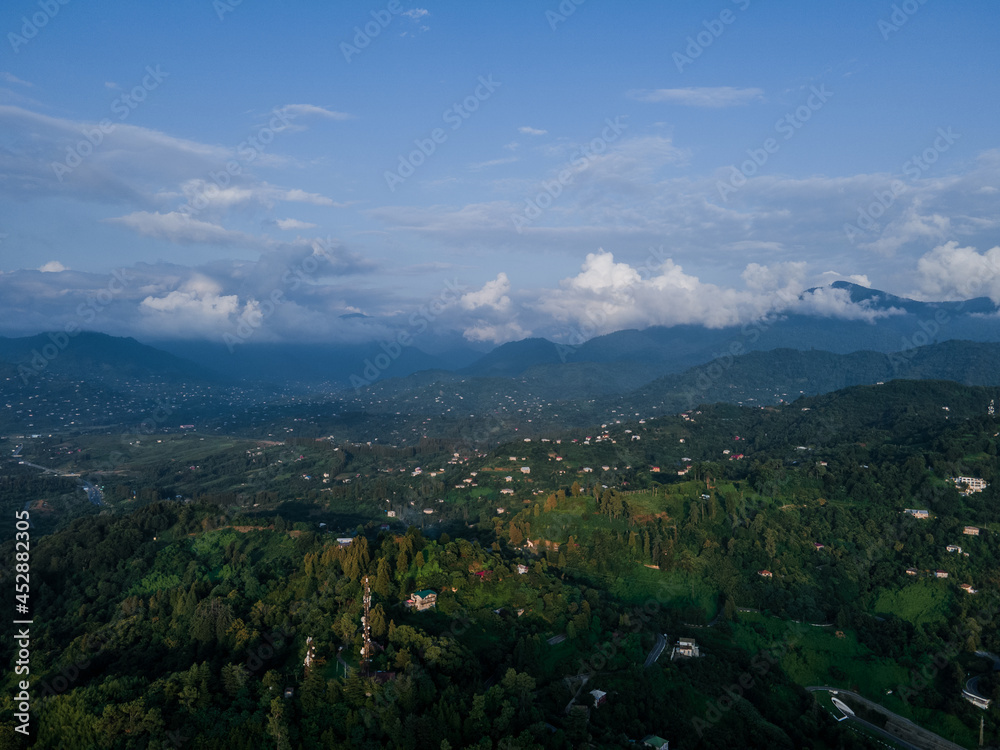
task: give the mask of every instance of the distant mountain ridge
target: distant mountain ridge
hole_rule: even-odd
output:
[[[851,301],[857,303],[868,302],[874,309],[887,310],[893,308],[902,309],[909,313],[925,314],[929,311],[943,310],[952,314],[982,314],[997,313],[998,307],[988,297],[981,297],[958,301],[923,302],[901,297],[846,281],[836,281],[831,284],[829,288],[848,290]],[[809,293],[816,290],[810,288]]]
[[[899,379],[952,381],[968,386],[1000,386],[1000,343],[947,341],[901,352],[889,353],[862,351],[845,354],[787,349],[748,353],[739,357],[717,359],[679,374],[667,375],[621,397],[621,407],[627,409],[658,405],[663,412],[679,411],[707,403],[724,402],[748,405],[766,405],[780,401],[791,402],[803,396],[814,396],[860,385],[869,385]]]
[[[555,398],[601,397],[625,394],[665,376],[676,375],[715,359],[777,349],[807,351],[818,349],[833,354],[864,352],[890,353],[948,340],[1000,342],[1000,318],[997,306],[986,297],[963,301],[920,302],[840,280],[825,288],[847,292],[851,301],[883,316],[874,320],[848,319],[789,313],[739,326],[712,329],[696,325],[661,326],[615,331],[572,346],[536,337],[505,343],[482,355],[456,335],[434,354],[414,345],[374,342],[347,344],[258,343],[252,340],[230,347],[219,341],[159,341],[151,346],[98,333],[80,333],[64,349],[56,344],[67,336],[58,332],[23,338],[0,339],[0,360],[28,367],[45,367],[51,358],[54,371],[104,378],[135,378],[150,377],[268,384],[308,391],[318,388],[348,393],[386,379],[412,378],[412,385],[398,384],[403,389],[437,379],[447,381],[465,378],[518,378],[531,388]]]
[[[513,376],[479,376],[444,370],[424,370],[404,377],[387,379],[352,392],[333,393],[322,385],[303,390],[261,388],[259,381],[242,384],[196,379],[203,371],[196,365],[132,340],[98,335],[82,335],[47,363],[37,376],[25,376],[24,363],[53,343],[47,336],[0,340],[0,391],[12,406],[0,422],[7,429],[100,425],[133,425],[146,418],[161,399],[171,403],[168,426],[195,423],[238,432],[288,419],[311,424],[314,433],[368,440],[378,436],[393,441],[458,434],[481,436],[488,430],[491,440],[545,434],[556,429],[590,426],[627,417],[666,415],[714,403],[763,407],[891,380],[951,381],[968,386],[1000,386],[1000,342],[948,341],[891,353],[864,351],[841,354],[817,350],[778,349],[721,357],[678,373],[649,377],[655,368],[620,362],[552,363],[549,343],[538,339],[521,347],[550,360]],[[292,369],[297,363],[286,361],[281,364]]]
[[[0,337],[0,360],[15,367],[23,380],[44,371],[57,376],[63,376],[78,380],[112,381],[139,380],[154,380],[206,382],[218,381],[220,377],[202,366],[130,338],[115,337],[103,333],[83,331],[71,336],[63,332],[50,332],[22,338]]]
[[[414,414],[433,404],[438,395],[449,392],[462,396],[462,403],[475,414],[504,408],[512,399],[520,404],[530,400],[551,402],[563,419],[572,419],[576,426],[608,420],[612,414],[661,414],[676,413],[712,403],[763,406],[787,403],[848,388],[898,380],[946,380],[969,386],[1000,386],[1000,343],[949,341],[899,352],[888,353],[864,351],[841,354],[817,350],[776,349],[720,358],[616,392],[608,382],[608,373],[615,368],[626,370],[615,383],[626,384],[634,369],[617,364],[538,365],[515,377],[457,377],[455,373],[436,371],[381,382],[355,396],[356,402],[391,413],[408,409]],[[631,382],[644,379],[638,373]]]
[[[782,348],[805,350],[817,348],[834,353],[844,354],[864,350],[887,353],[929,344],[939,340],[1000,341],[1000,319],[997,305],[987,298],[977,298],[965,301],[923,302],[904,298],[841,280],[829,288],[847,291],[852,302],[865,305],[868,310],[888,314],[871,322],[791,313],[743,325],[712,329],[697,325],[655,326],[644,329],[627,329],[595,337],[577,346],[562,346],[537,338],[504,344],[463,370],[463,374],[487,375],[492,374],[518,375],[540,365],[583,363],[629,363],[659,375],[676,373],[726,354]]]

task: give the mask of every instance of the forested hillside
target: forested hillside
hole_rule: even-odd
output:
[[[832,705],[803,688],[823,685],[855,691],[961,745],[974,745],[981,716],[989,737],[1000,733],[1000,719],[962,699],[962,688],[977,675],[980,693],[1000,699],[1000,685],[982,651],[1000,652],[995,592],[1000,582],[1000,518],[996,486],[999,423],[987,410],[1000,390],[939,381],[896,381],[848,389],[775,407],[706,406],[676,416],[617,422],[504,444],[495,450],[441,440],[403,449],[291,438],[272,442],[188,435],[150,439],[36,440],[22,449],[35,461],[64,471],[73,467],[103,486],[103,506],[71,505],[65,486],[11,478],[9,511],[28,505],[55,532],[38,535],[32,554],[32,671],[38,747],[189,748],[326,747],[626,747],[650,734],[670,738],[672,748],[877,746],[858,724],[834,722]],[[21,747],[13,731],[13,670],[3,698],[4,746]],[[371,660],[362,662],[364,578],[371,588]],[[696,638],[700,656],[670,658],[679,638]],[[957,476],[985,479],[986,489],[963,495]],[[435,593],[435,606],[418,612],[413,592]],[[39,504],[61,498],[58,512]]]

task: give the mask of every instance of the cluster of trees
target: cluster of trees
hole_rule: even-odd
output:
[[[957,642],[961,651],[1000,650],[996,629],[974,624],[985,602],[956,591],[960,581],[987,591],[1000,583],[997,487],[965,497],[946,479],[957,474],[997,477],[997,423],[965,403],[983,394],[943,384],[901,385],[855,390],[772,411],[705,406],[694,423],[657,419],[643,435],[644,458],[622,460],[616,487],[604,476],[562,484],[555,471],[531,473],[542,495],[519,512],[497,516],[488,504],[470,498],[440,510],[455,532],[428,539],[420,530],[359,533],[348,546],[280,515],[231,516],[222,508],[296,500],[371,518],[387,497],[418,504],[441,498],[442,481],[387,475],[381,464],[435,459],[452,446],[432,442],[406,449],[335,446],[309,441],[274,449],[305,457],[293,466],[232,449],[198,463],[207,478],[194,503],[162,502],[176,490],[176,464],[108,481],[110,501],[134,499],[127,514],[106,513],[71,521],[32,551],[33,653],[37,747],[520,748],[623,747],[651,732],[671,738],[677,747],[863,747],[866,741],[839,727],[773,663],[758,674],[753,655],[736,646],[728,623],[738,606],[848,629],[875,655],[916,669]],[[722,615],[716,627],[698,630],[706,658],[642,667],[656,636],[713,615],[694,606],[694,587],[710,592]],[[946,592],[938,615],[915,621],[879,609],[883,597],[907,592],[909,566]],[[957,712],[962,669],[956,662],[937,672],[915,704]],[[682,588],[644,608],[619,595],[645,567]],[[364,577],[372,588],[371,632],[378,645],[365,674],[359,661]],[[354,472],[355,480],[323,492],[285,477],[330,468]],[[691,475],[657,480],[641,461],[675,466],[681,449],[694,460]],[[17,746],[11,727],[12,669],[0,703],[0,745]],[[0,480],[17,501],[48,491],[21,473]],[[404,605],[413,591],[427,588],[438,593],[436,609],[415,613]],[[460,470],[496,465],[512,451],[544,451],[535,444],[497,450]],[[566,709],[595,687],[609,693],[607,706]],[[735,702],[719,701],[748,672],[756,685]],[[928,507],[934,517],[922,521],[902,514],[903,507]],[[984,527],[981,537],[957,539],[965,523]],[[744,461],[723,460],[738,434]],[[947,583],[922,574],[938,567],[951,572]],[[944,551],[950,543],[962,543],[968,558]],[[555,542],[528,552],[527,540]],[[566,446],[567,466],[582,448]],[[316,657],[306,670],[307,637]]]
[[[219,517],[212,507],[156,502],[123,517],[101,516],[80,520],[41,541],[33,557],[36,576],[33,647],[36,747],[164,748],[182,746],[241,748],[456,747],[567,748],[589,741],[603,747],[620,746],[654,731],[691,734],[690,721],[719,690],[718,674],[738,676],[751,657],[737,649],[708,664],[665,667],[671,674],[641,668],[655,633],[677,625],[670,612],[630,607],[584,583],[566,579],[544,559],[530,561],[528,574],[518,573],[522,558],[463,539],[427,539],[418,531],[356,538],[346,547],[310,532],[210,530]],[[720,741],[773,739],[776,747],[824,746],[816,737],[842,737],[821,714],[812,718],[815,738],[803,745],[794,726],[801,717],[767,698],[763,689],[747,707],[711,724],[704,740],[687,745],[713,747]],[[367,575],[373,594],[371,629],[378,646],[369,671],[392,675],[378,681],[361,672],[361,591]],[[578,686],[563,677],[590,673],[613,697],[608,708],[564,711]],[[415,614],[402,605],[413,590],[430,587],[439,593],[435,610]],[[309,670],[304,665],[308,636],[316,658]],[[794,689],[776,670],[766,680]],[[555,633],[569,638],[556,648],[545,643]],[[8,722],[1,742],[17,747]],[[8,696],[0,708],[9,719],[12,706]]]

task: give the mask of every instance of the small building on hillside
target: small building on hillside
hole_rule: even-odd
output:
[[[646,747],[654,748],[656,750],[669,750],[669,741],[655,735],[648,735],[641,740]]]
[[[918,574],[918,570],[915,568],[910,567],[912,568],[907,568],[905,572],[906,572],[907,575],[915,576]]]
[[[691,638],[679,638],[671,654],[671,659],[680,658],[696,658],[700,656],[700,650],[696,643],[695,639]]]
[[[949,574],[945,571],[941,570],[936,570],[934,575],[938,578],[943,579],[947,579]]]
[[[966,583],[960,585],[959,589],[960,587],[964,591],[969,594],[975,594],[979,592],[971,586],[973,585]]]
[[[436,592],[432,590],[420,590],[412,593],[410,599],[406,601],[406,606],[411,607],[417,611],[423,611],[432,608],[436,606]]]
[[[905,509],[904,512],[916,518],[921,519],[925,519],[929,518],[929,511],[925,509]]]
[[[595,708],[602,706],[606,701],[607,697],[607,693],[603,691],[595,689],[595,690],[590,691],[590,695],[593,697],[594,703]]]
[[[945,547],[947,552],[953,552],[962,553],[962,547],[955,545],[949,545]]]
[[[963,530],[963,534],[973,536],[978,536],[981,530],[977,527],[971,526],[966,526]]]
[[[773,578],[773,574],[771,571],[767,570],[760,570],[759,572],[758,570],[758,575],[765,578]]]
[[[307,672],[310,669],[315,660],[315,646],[312,642],[313,640],[311,635],[306,640],[307,649],[304,661],[304,667]]]
[[[962,694],[963,698],[979,708],[984,710],[988,710],[991,703],[991,699],[985,697],[967,688],[964,688]]]
[[[989,485],[984,479],[965,476],[953,477],[953,481],[963,495],[968,495],[974,493],[982,492]]]

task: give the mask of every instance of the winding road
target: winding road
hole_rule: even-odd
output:
[[[76,479],[82,484],[82,488],[87,494],[88,499],[94,506],[102,506],[102,494],[100,489],[88,481],[80,478],[77,474],[68,474],[21,459],[17,461],[19,464],[40,470],[44,473],[63,477]]]
[[[655,644],[647,656],[644,665],[645,669],[653,665],[658,659],[667,645],[667,639],[665,634],[657,634],[657,639]]]
[[[965,750],[961,746],[949,741],[901,716],[851,691],[828,686],[809,686],[804,689],[813,692],[825,691],[837,696],[847,696],[866,707],[887,717],[887,726],[894,728],[896,732],[881,728],[854,715],[848,716],[846,720],[859,723],[871,731],[909,750]]]

